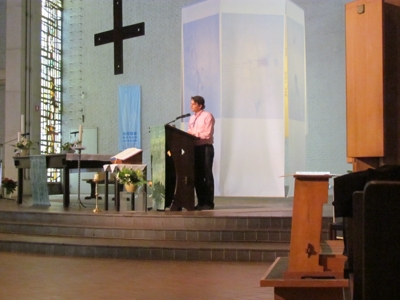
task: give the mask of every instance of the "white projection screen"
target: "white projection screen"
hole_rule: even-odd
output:
[[[190,112],[190,97],[196,95],[204,96],[206,103],[206,110],[212,112],[216,120],[214,145],[215,149],[214,170],[216,196],[243,197],[285,197],[285,181],[282,176],[288,171],[288,164],[285,168],[285,159],[296,168],[304,165],[305,155],[304,151],[305,130],[299,129],[299,121],[301,127],[305,127],[305,86],[297,86],[292,91],[290,75],[290,61],[284,48],[290,45],[286,42],[288,25],[287,11],[288,1],[270,0],[241,1],[237,0],[209,0],[185,7],[182,12],[183,113]],[[304,60],[304,26],[302,22],[302,33],[295,32],[296,38],[303,39],[301,53],[294,49],[295,59],[302,55],[302,62],[296,62],[296,85],[305,84]],[[290,137],[291,124],[290,117],[294,117],[297,137],[293,142]],[[296,158],[289,158],[291,151],[284,148],[288,146],[298,148],[300,152],[292,151]],[[291,115],[291,93],[297,100],[293,102],[295,113]],[[291,10],[303,13],[301,9],[290,3]],[[304,72],[299,75],[302,67]]]

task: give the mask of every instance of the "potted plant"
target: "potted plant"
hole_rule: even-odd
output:
[[[15,148],[15,152],[19,150],[20,155],[26,156],[24,155],[29,155],[29,149],[32,147],[33,143],[33,142],[29,140],[24,137],[23,137],[16,143],[18,144],[13,145],[16,149]]]
[[[75,150],[71,148],[74,147],[75,144],[73,143],[67,142],[65,143],[61,146],[63,154],[64,153],[74,153]]]
[[[124,167],[118,172],[116,177],[118,182],[125,185],[125,189],[129,192],[135,192],[135,191],[137,187],[147,183],[143,173],[141,170],[137,169],[136,170],[131,168]]]
[[[165,188],[163,184],[159,181],[155,181],[157,182],[149,182],[148,184],[150,192],[149,197],[151,197],[156,205],[157,206],[158,206],[164,201],[165,197]]]
[[[2,186],[5,190],[7,195],[9,195],[15,192],[17,186],[17,182],[13,180],[8,178],[4,178],[2,181]]]

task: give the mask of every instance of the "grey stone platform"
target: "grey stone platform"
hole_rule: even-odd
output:
[[[93,214],[94,200],[83,200],[86,209],[75,204],[72,196],[70,208],[62,208],[61,196],[51,196],[51,207],[33,207],[28,197],[21,206],[10,200],[0,198],[0,251],[5,252],[33,253],[49,255],[88,257],[158,260],[242,261],[261,261],[272,262],[278,257],[288,256],[290,238],[292,198],[264,199],[236,199],[216,198],[216,209],[211,211],[187,211],[177,212],[157,211],[137,212],[131,211],[117,212],[112,205],[109,210]],[[324,209],[322,240],[328,237],[328,223],[332,221],[332,206],[328,203]],[[102,204],[99,200],[100,209]]]

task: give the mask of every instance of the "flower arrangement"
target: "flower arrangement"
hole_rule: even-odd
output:
[[[138,186],[142,185],[147,183],[143,173],[140,169],[136,170],[125,167],[124,167],[118,172],[116,177],[118,182],[122,184],[134,184]]]
[[[71,150],[72,150],[72,146],[73,148],[75,144],[73,143],[67,142],[65,143],[61,146],[62,150],[66,151]]]
[[[32,147],[33,143],[33,142],[29,140],[24,137],[22,137],[19,142],[18,141],[16,145],[12,145],[16,148],[22,150],[30,149]]]
[[[7,194],[11,194],[11,193],[15,192],[17,186],[17,182],[13,180],[8,178],[4,178],[2,181],[2,187],[6,189]]]

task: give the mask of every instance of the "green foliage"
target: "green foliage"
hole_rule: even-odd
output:
[[[33,143],[32,141],[25,139],[27,138],[22,137],[20,141],[15,145],[13,145],[15,148],[23,150],[24,149],[30,149],[32,147]]]
[[[153,199],[156,204],[160,203],[164,200],[165,196],[165,188],[163,184],[159,181],[158,181],[154,183],[149,183],[150,188],[150,192],[149,196]]]
[[[67,142],[63,144],[61,148],[63,149],[61,150],[71,150],[74,145],[74,143]]]
[[[139,186],[147,183],[147,182],[142,171],[138,169],[136,170],[130,168],[124,167],[118,172],[116,177],[118,182],[122,184],[132,184],[132,183]]]

